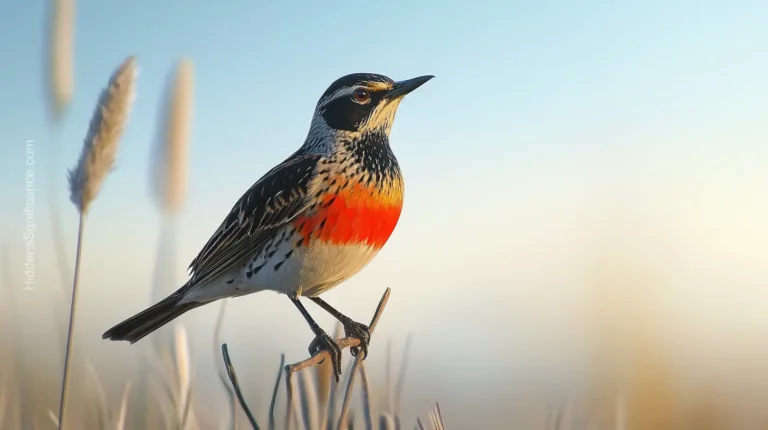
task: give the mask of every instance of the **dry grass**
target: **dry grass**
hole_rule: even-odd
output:
[[[115,71],[111,77],[107,86],[100,95],[85,138],[82,151],[75,167],[68,174],[70,199],[80,213],[87,213],[92,203],[98,195],[104,183],[109,172],[113,170],[123,132],[128,119],[135,94],[135,81],[137,72],[136,59],[128,56]]]
[[[187,163],[192,122],[194,91],[194,78],[193,63],[187,59],[181,59],[170,73],[164,97],[164,108],[158,124],[158,140],[155,151],[153,184],[157,200],[164,213],[172,214],[180,211],[185,200],[187,189]]]
[[[117,154],[121,137],[129,116],[134,94],[136,71],[136,60],[129,56],[115,71],[100,96],[87,133],[81,153],[75,168],[68,172],[70,198],[80,214],[78,232],[76,257],[65,352],[65,356],[57,421],[58,430],[63,429],[66,424],[65,416],[68,394],[75,320],[77,307],[77,300],[86,216],[92,203],[98,195],[108,174],[113,168]]]
[[[287,367],[283,378],[284,356],[280,364],[276,383],[270,403],[269,429],[281,428],[286,430],[296,428],[318,430],[348,429],[355,428],[357,422],[356,418],[361,414],[363,427],[370,430],[377,429],[400,428],[401,417],[385,406],[380,409],[376,409],[376,403],[372,398],[374,390],[362,361],[356,366],[352,364],[346,372],[345,385],[328,385],[330,396],[324,394],[325,390],[320,388],[330,376],[327,372],[320,372],[305,368],[295,372],[288,371]],[[234,388],[240,403],[248,416],[252,429],[262,429],[263,420],[252,414],[251,409],[242,395],[242,390],[225,344],[222,348],[224,360],[227,365],[230,380]],[[437,430],[446,428],[438,404],[429,414],[430,429]],[[351,403],[354,377],[354,373],[360,373],[361,383],[360,407],[352,407]],[[275,407],[280,401],[280,381],[284,381],[285,409],[284,418],[280,424],[276,420]],[[345,402],[341,411],[333,400],[337,392],[345,391]],[[319,364],[316,369],[322,368]]]
[[[75,0],[52,0],[51,15],[49,19],[49,46],[48,61],[49,105],[52,118],[56,121],[60,119],[68,107],[74,92],[74,61],[73,57],[74,45],[75,15]]]

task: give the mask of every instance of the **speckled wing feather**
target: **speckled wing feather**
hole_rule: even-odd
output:
[[[218,229],[208,241],[189,267],[192,277],[187,285],[187,290],[203,285],[252,253],[269,241],[273,231],[289,222],[304,210],[310,203],[306,193],[316,170],[320,155],[294,155],[271,170],[260,179],[241,197]]]

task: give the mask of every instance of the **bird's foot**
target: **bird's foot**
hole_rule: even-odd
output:
[[[338,383],[341,375],[341,357],[342,355],[341,350],[337,343],[325,332],[320,332],[311,343],[309,347],[309,353],[313,356],[322,352],[325,351],[329,354],[333,368],[336,382]]]
[[[358,339],[360,343],[358,346],[350,348],[351,353],[355,358],[362,350],[362,359],[367,358],[368,352],[368,347],[370,340],[370,331],[367,325],[349,320],[344,326],[345,332],[345,336]]]

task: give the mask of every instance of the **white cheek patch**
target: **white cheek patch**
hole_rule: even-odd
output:
[[[369,116],[365,123],[361,125],[361,129],[372,130],[382,128],[389,132],[391,128],[397,108],[401,100],[397,99],[398,100],[385,101],[378,105]]]
[[[396,111],[400,103],[400,98],[392,100],[382,100],[363,121],[358,132],[380,129],[390,132]],[[319,128],[314,126],[316,122],[321,123],[327,127],[320,113],[324,107],[336,100],[346,98],[362,105],[367,105],[372,102],[371,100],[361,103],[354,100],[354,92],[358,89],[362,88],[370,92],[374,92],[384,90],[388,90],[392,88],[392,84],[374,82],[363,85],[357,85],[352,87],[342,88],[332,93],[322,101],[316,110],[312,129]]]

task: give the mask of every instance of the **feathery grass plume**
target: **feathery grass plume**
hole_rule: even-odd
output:
[[[193,110],[194,88],[194,75],[192,62],[187,59],[181,59],[178,63],[170,76],[166,87],[164,112],[158,127],[159,136],[153,163],[154,188],[158,204],[164,213],[174,214],[179,212],[183,204],[186,196],[187,180],[187,162]]]
[[[58,416],[58,429],[64,428],[69,374],[70,370],[77,300],[85,224],[85,219],[91,204],[97,196],[108,174],[113,167],[122,133],[130,113],[130,109],[133,101],[136,71],[136,62],[134,57],[128,57],[113,73],[106,89],[101,93],[84,142],[83,148],[76,166],[69,173],[70,199],[79,211],[79,223],[75,266],[63,371]]]
[[[75,168],[69,171],[68,175],[70,194],[70,199],[80,213],[87,214],[91,204],[97,196],[108,174],[113,168],[118,150],[121,137],[129,116],[134,97],[135,81],[137,70],[135,57],[130,56],[114,72],[107,87],[101,93],[86,136],[81,154]]]
[[[193,103],[193,68],[191,60],[181,59],[168,75],[156,127],[157,131],[151,164],[151,175],[152,193],[163,216],[155,268],[156,272],[152,289],[152,301],[157,302],[172,293],[177,283],[173,269],[176,265],[176,217],[182,208],[186,193],[187,173],[187,159]],[[152,344],[158,353],[162,353],[172,341],[171,327],[163,328],[152,339]]]
[[[74,48],[75,10],[75,0],[52,0],[50,10],[48,39],[49,43],[48,59],[49,63],[48,89],[50,110],[53,120],[58,121],[66,110],[71,100],[74,90],[73,52]]]
[[[153,193],[163,216],[152,287],[152,301],[156,302],[171,293],[170,288],[176,285],[174,269],[176,262],[176,226],[174,217],[180,209],[184,200],[186,183],[187,150],[189,133],[189,125],[192,107],[193,79],[191,61],[181,60],[168,76],[157,126],[157,136],[155,144],[155,154],[151,162]],[[178,334],[170,331],[179,324],[175,322],[170,327],[165,327],[153,336],[151,345],[159,356],[171,355],[171,346],[179,340]],[[176,419],[185,422],[189,400],[184,400],[190,387],[175,387],[182,391],[173,391],[173,397]],[[236,417],[232,404],[232,418]],[[234,398],[229,391],[232,402]],[[183,381],[177,377],[177,382]]]

